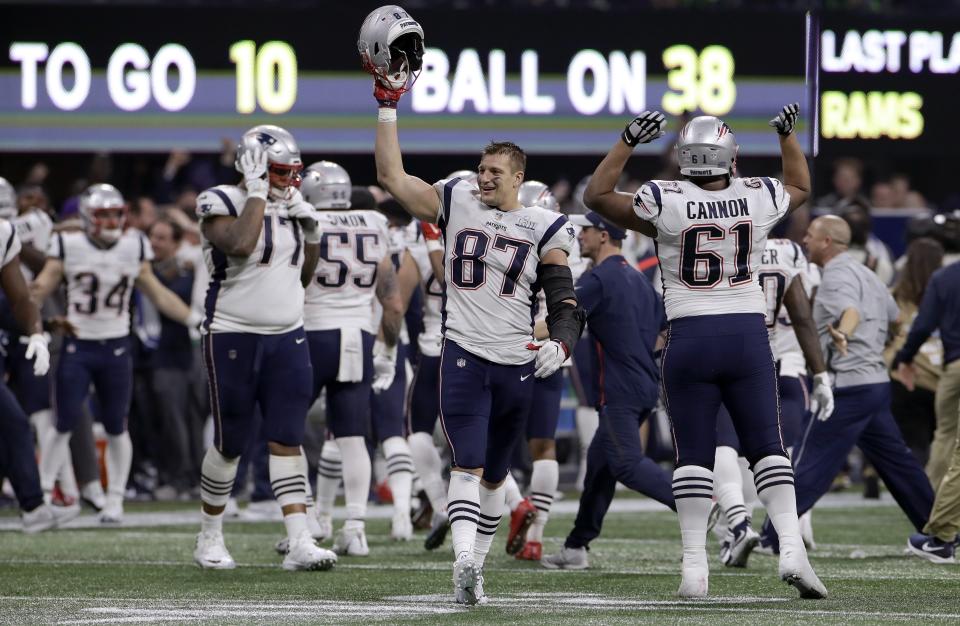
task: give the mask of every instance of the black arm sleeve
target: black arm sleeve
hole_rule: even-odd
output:
[[[567,265],[541,264],[538,268],[538,276],[546,297],[548,315],[546,320],[551,340],[560,341],[570,355],[584,328],[586,317],[584,310],[577,305],[572,305],[565,300],[578,301],[574,287],[571,270]]]

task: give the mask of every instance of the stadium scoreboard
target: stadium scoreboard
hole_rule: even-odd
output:
[[[370,78],[360,70],[355,37],[367,8],[285,9],[281,19],[273,9],[240,9],[72,6],[50,9],[15,5],[4,8],[6,26],[0,35],[0,144],[5,151],[165,151],[174,147],[202,151],[218,151],[221,142],[258,123],[276,123],[293,131],[305,152],[370,152],[376,118]],[[689,111],[720,116],[736,131],[742,154],[778,155],[767,121],[787,102],[809,103],[808,18],[802,13],[726,12],[678,12],[512,11],[484,8],[483,23],[497,25],[496,34],[478,26],[476,12],[422,8],[413,15],[424,26],[426,43],[423,69],[410,94],[401,99],[401,139],[406,153],[469,153],[493,138],[510,138],[535,154],[603,154],[630,115],[655,107],[675,117]],[[822,19],[818,132],[798,135],[809,152],[808,137],[818,136],[822,150],[836,145],[855,149],[871,142],[928,145],[943,112],[937,96],[960,65],[960,42],[953,46],[954,31],[875,27],[859,18]],[[36,19],[40,10],[56,10],[57,20]],[[655,155],[665,148],[655,144],[637,149]],[[815,118],[804,110],[803,124]]]

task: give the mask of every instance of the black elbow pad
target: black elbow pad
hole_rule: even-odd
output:
[[[567,350],[568,354],[572,352],[585,326],[586,316],[582,308],[572,304],[567,300],[577,300],[570,268],[566,265],[546,264],[541,264],[538,269],[539,280],[544,290],[547,304],[548,315],[546,321],[551,339],[562,342]]]

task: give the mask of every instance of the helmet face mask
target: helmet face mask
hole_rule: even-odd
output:
[[[320,161],[309,166],[304,174],[301,190],[304,200],[318,209],[351,209],[352,183],[347,171],[340,165],[331,161]]]
[[[280,127],[273,125],[259,125],[245,132],[236,148],[235,169],[241,173],[240,158],[245,153],[260,149],[266,152],[268,160],[268,176],[270,185],[269,198],[273,200],[286,200],[292,197],[295,189],[299,187],[301,178],[300,174],[303,168],[299,147],[291,133]]]
[[[374,75],[383,86],[402,93],[408,91],[416,80],[422,67],[424,52],[424,39],[423,30],[419,23],[400,7],[395,5],[385,5],[371,12],[365,19],[361,27],[357,44],[364,70]]]
[[[735,172],[738,147],[733,132],[722,120],[712,116],[698,116],[689,121],[681,131],[676,144],[677,161],[682,175],[693,178],[728,175],[733,176]]]
[[[80,197],[79,210],[87,234],[106,243],[112,243],[118,240],[123,233],[126,217],[126,206],[122,196],[118,190],[109,184],[97,184],[86,189]]]

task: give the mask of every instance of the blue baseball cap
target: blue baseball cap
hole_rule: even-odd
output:
[[[590,211],[585,214],[579,215],[571,215],[569,219],[574,224],[583,227],[593,227],[607,232],[611,239],[618,240],[623,240],[626,236],[626,230],[617,226],[606,220],[594,211]]]

